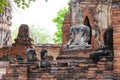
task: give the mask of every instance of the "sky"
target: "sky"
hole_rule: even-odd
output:
[[[11,6],[13,7],[12,17],[13,15],[12,20],[12,24],[11,29],[13,29],[17,28],[22,24],[28,24],[29,26],[32,25],[37,25],[41,27],[43,27],[48,30],[51,34],[55,34],[53,33],[57,30],[56,29],[55,23],[52,22],[52,20],[55,16],[56,17],[58,11],[64,7],[69,7],[67,6],[68,0],[48,0],[48,2],[45,2],[45,0],[36,0],[36,2],[32,2],[29,8],[24,9],[18,8],[17,9],[16,5]]]

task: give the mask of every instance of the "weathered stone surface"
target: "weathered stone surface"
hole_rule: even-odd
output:
[[[119,9],[118,11],[114,10],[112,12],[112,16],[111,15],[109,9],[110,11],[110,3],[108,6],[106,1],[107,0],[105,0],[101,3],[100,3],[95,0],[71,0],[73,1],[70,6],[71,10],[79,9],[82,10],[82,11],[84,15],[84,24],[87,24],[87,26],[90,26],[91,30],[91,40],[90,44],[92,45],[92,49],[88,50],[63,50],[65,49],[61,48],[61,45],[50,45],[46,44],[46,45],[40,45],[36,46],[37,57],[40,59],[39,56],[40,56],[39,53],[41,50],[43,46],[46,48],[51,56],[54,56],[54,60],[56,60],[57,61],[51,62],[53,66],[50,68],[51,67],[45,68],[39,68],[35,66],[39,64],[37,63],[40,61],[35,62],[25,62],[27,61],[21,62],[14,62],[10,63],[9,67],[7,67],[6,72],[7,70],[6,79],[7,80],[113,80],[113,72],[115,73],[114,78],[117,80],[119,80],[120,68],[119,62],[120,57],[119,52],[120,52],[119,47],[119,31],[120,33],[119,25],[115,25],[119,23],[120,25],[119,20],[115,20],[117,15],[119,15]],[[113,39],[114,43],[114,65],[113,62],[113,57],[112,55],[108,56],[100,56],[100,61],[98,61],[95,65],[93,62],[89,57],[90,53],[95,50],[95,49],[102,46],[103,44],[103,34],[107,26],[109,26],[111,17],[113,19],[111,24],[117,27],[115,28],[114,29]],[[12,48],[7,48],[7,52],[5,48],[1,50],[5,52],[3,53],[9,53],[13,55],[19,54],[24,55],[23,57],[25,58],[26,54],[26,47],[31,46],[33,45],[32,40],[28,37],[29,35],[28,31],[25,28],[26,33],[25,34],[23,30],[24,29],[23,26],[19,32],[19,37],[22,39],[17,38],[15,43]],[[75,25],[73,22],[75,13],[74,11],[69,11],[71,12],[67,13],[63,23],[62,32],[63,30],[63,40],[62,45],[66,44],[68,42],[69,38],[69,32],[70,26]],[[95,15],[99,16],[100,20],[100,22],[97,18],[98,22],[96,26],[95,24],[94,26],[95,21],[94,19]],[[97,26],[98,32],[100,29],[100,34],[97,33],[97,29],[96,31],[95,28]],[[25,36],[30,40],[27,41],[25,40]],[[74,5],[72,4],[78,5],[76,8],[72,6]],[[2,51],[1,53],[0,51],[0,56],[3,55]],[[97,48],[96,46],[96,44],[98,44]],[[23,36],[24,36],[24,38],[20,37]],[[64,66],[59,66],[59,65],[63,65]],[[27,44],[31,43],[30,44],[30,45]],[[113,70],[114,67],[114,72]],[[97,2],[97,6],[96,4]],[[56,59],[57,56],[57,60]]]
[[[113,41],[114,45],[113,43],[114,49],[114,62],[113,66],[114,70],[113,73],[114,71],[114,78],[115,80],[119,80],[120,74],[119,76],[120,72],[120,63],[119,65],[120,53],[119,55],[120,50],[118,49],[120,49],[119,44],[120,40],[119,39],[120,35],[119,32],[120,34],[120,29],[119,25],[120,23],[119,18],[120,20],[119,14],[120,16],[120,9],[118,5],[114,5],[115,9],[112,9],[112,14],[113,12],[112,16],[112,20],[113,22],[112,23],[114,26]],[[113,4],[116,4],[117,0],[113,2],[115,3]],[[118,1],[118,3],[119,3],[119,2]],[[115,8],[115,6],[116,6],[116,7]]]
[[[10,3],[9,0],[7,0],[8,2],[8,3],[6,6],[5,4],[4,11],[3,13],[0,13],[1,17],[0,15],[0,34],[1,32],[0,37],[0,48],[3,47],[10,47],[12,43],[11,33],[10,28],[11,24],[12,25],[11,21],[12,17],[12,8]],[[9,32],[10,32],[10,33],[9,34]],[[8,34],[7,35],[7,33],[8,33]]]
[[[56,59],[60,52],[61,46],[62,45],[56,44],[39,44],[41,45],[36,45],[35,48],[37,56],[38,59],[41,60],[40,57],[40,52],[42,49],[43,46],[48,52],[49,53],[48,56],[52,56],[54,61],[55,59],[56,61]]]
[[[69,13],[66,13],[63,23],[62,30],[63,34],[62,39],[62,45],[66,44],[69,39],[69,29],[71,25],[71,19],[70,21],[71,17],[70,15],[72,14],[68,12]]]
[[[9,62],[7,61],[0,61],[0,68],[4,68],[8,66],[9,66]]]
[[[75,50],[74,49],[80,50],[89,49],[91,48],[91,45],[89,45],[90,41],[90,30],[89,26],[83,25],[81,20],[80,24],[74,25],[76,26],[72,26],[71,25],[70,30],[69,40],[67,44],[65,44],[63,48]],[[79,18],[82,18],[82,14],[81,17]]]
[[[19,28],[19,30],[17,38],[15,39],[15,43],[12,45],[25,45],[27,47],[33,47],[34,46],[34,42],[32,41],[35,41],[31,38],[30,37],[30,33],[28,25],[24,24],[22,24]]]

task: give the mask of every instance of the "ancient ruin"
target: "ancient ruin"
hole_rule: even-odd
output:
[[[75,20],[76,18],[75,23],[76,23],[75,26],[71,26],[70,29],[70,34],[69,32],[70,36],[69,34],[69,39],[68,43],[64,46],[64,48],[69,49],[80,49],[78,50],[82,49],[80,50],[91,48],[91,45],[87,44],[90,43],[90,28],[87,26],[83,24],[83,14],[81,13],[82,14],[78,14],[74,15],[76,16]],[[81,12],[80,10],[79,12]],[[79,16],[81,17],[78,17]]]
[[[0,48],[0,68],[1,76],[0,78],[4,80],[120,80],[120,48],[119,44],[120,44],[120,11],[120,1],[118,0],[71,0],[70,3],[70,12],[67,12],[64,19],[62,29],[63,34],[62,39],[62,43],[61,45],[53,44],[46,44],[34,45],[34,41],[29,35],[29,26],[25,24],[22,24],[19,28],[19,32],[17,38],[15,39],[15,43],[12,44],[12,46]],[[8,43],[8,37],[9,35],[6,36],[6,42],[3,44],[7,45]],[[31,52],[27,54],[30,50],[34,50],[32,51]],[[42,50],[44,46],[45,50]],[[11,33],[9,32],[9,30],[7,34]],[[46,56],[46,52],[47,54],[48,52],[47,57]]]
[[[11,35],[10,26],[12,25],[11,21],[12,17],[12,13],[11,15],[12,10],[10,2],[8,2],[8,3],[5,7],[5,11],[4,12],[0,14],[0,49],[2,47],[6,47],[11,46]]]

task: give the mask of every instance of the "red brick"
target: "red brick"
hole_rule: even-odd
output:
[[[48,78],[48,75],[42,75],[41,78]]]
[[[98,62],[97,63],[97,64],[102,65],[103,65],[107,62],[100,61]]]
[[[114,52],[120,52],[120,50],[114,50]],[[119,42],[118,44],[120,44]]]
[[[94,71],[99,69],[97,68],[90,68],[88,70]]]
[[[98,68],[105,68],[105,65],[97,65]]]
[[[100,68],[102,67],[98,68],[98,70],[105,70],[105,67]]]
[[[103,77],[103,75],[101,74],[97,74],[96,77],[97,80],[100,79],[104,78]]]
[[[50,80],[58,80],[55,78],[50,78]]]
[[[95,74],[95,71],[88,71],[89,74]]]
[[[79,64],[80,67],[87,67],[89,65],[87,64]]]
[[[115,70],[114,68],[114,74],[120,74],[120,69],[116,68]]]
[[[95,74],[90,74],[92,73],[89,74],[88,72],[87,78],[93,78],[97,75]]]

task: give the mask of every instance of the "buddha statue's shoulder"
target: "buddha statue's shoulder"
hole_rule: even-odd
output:
[[[72,28],[77,28],[83,26],[79,24],[78,25],[74,25],[70,27]]]
[[[79,25],[74,25],[69,28],[73,29],[82,28],[90,28],[86,25],[82,24],[77,24]]]

